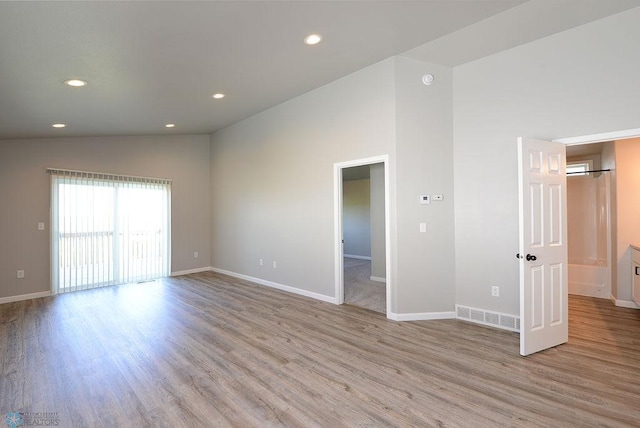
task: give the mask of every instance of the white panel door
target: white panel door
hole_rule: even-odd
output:
[[[568,271],[566,203],[566,153],[564,144],[529,139],[518,138],[519,175],[519,216],[520,238],[519,253],[520,275],[520,355],[528,355],[567,342],[568,338]]]

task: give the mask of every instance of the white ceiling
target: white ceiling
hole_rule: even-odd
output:
[[[448,0],[396,1],[204,1],[0,2],[0,139],[82,136],[180,134],[207,134],[386,58],[403,53],[414,58],[454,66],[639,5],[640,0]],[[319,46],[309,47],[302,43],[305,34],[320,32],[325,38]],[[65,86],[62,81],[73,77],[89,81],[88,87],[76,89]],[[212,93],[225,92],[224,100],[212,100]],[[52,129],[52,123],[65,122],[68,128]],[[177,126],[170,130],[163,126],[170,122]]]

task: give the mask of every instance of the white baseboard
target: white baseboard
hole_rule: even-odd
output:
[[[349,258],[363,260],[371,260],[371,257],[369,256],[363,256],[355,255],[345,254],[343,255],[345,258]]]
[[[9,303],[19,301],[27,300],[44,297],[48,297],[52,295],[50,291],[44,291],[46,292],[41,292],[25,294],[0,298],[0,304]]]
[[[611,301],[613,302],[615,306],[619,307],[635,309],[640,309],[640,305],[636,304],[634,301],[620,300],[616,299],[613,295],[611,296],[610,297]]]
[[[380,277],[371,276],[370,279],[372,281],[377,282],[386,283],[386,278]]]
[[[501,329],[517,332],[519,332],[520,326],[520,320],[519,316],[507,314],[476,308],[459,305],[456,304],[456,318],[462,320]]]
[[[568,293],[583,296],[589,297],[602,298],[607,299],[610,295],[610,289],[603,283],[598,284],[575,281],[568,281]]]
[[[283,291],[289,292],[322,301],[334,304],[338,304],[338,300],[334,297],[321,294],[277,283],[229,271],[213,267],[212,266],[211,271],[238,278]]]
[[[414,313],[388,313],[387,318],[396,321],[412,321],[429,320],[452,319],[456,319],[455,312],[436,312]]]
[[[204,267],[192,269],[173,272],[169,275],[172,276],[179,276],[191,274],[196,273],[211,271],[213,270],[213,268],[209,266],[210,267]]]

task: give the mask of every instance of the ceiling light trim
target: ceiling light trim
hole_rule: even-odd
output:
[[[322,35],[321,35],[317,33],[307,35],[304,39],[304,43],[307,45],[311,46],[319,44],[323,39]]]
[[[87,81],[79,79],[68,79],[63,82],[68,86],[75,87],[82,87],[87,85],[88,83]]]

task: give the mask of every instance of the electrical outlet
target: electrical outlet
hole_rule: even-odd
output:
[[[21,279],[24,278],[25,274],[25,271],[23,270],[18,270],[17,273],[17,278]]]
[[[272,265],[274,270],[275,269],[277,268],[277,262],[275,261],[274,260]]]
[[[43,222],[39,222],[38,225],[38,230],[40,231],[44,231],[45,229],[45,223]]]
[[[259,261],[259,265],[262,266],[264,265],[264,262],[262,258],[260,258]]]
[[[198,258],[199,257],[199,253],[197,252],[198,251],[194,252],[194,258]]]
[[[492,286],[491,289],[491,295],[494,297],[499,297],[499,287],[497,286]]]

